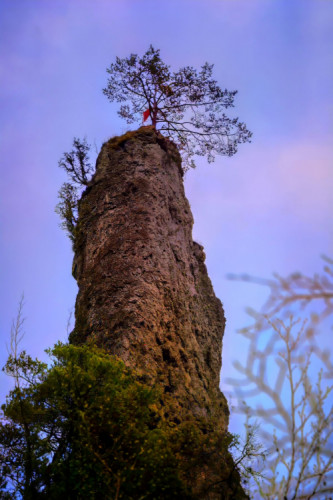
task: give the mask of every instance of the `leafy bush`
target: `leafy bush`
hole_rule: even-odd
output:
[[[59,498],[63,495],[72,498],[162,498],[187,497],[186,489],[180,479],[175,458],[162,425],[157,406],[159,392],[138,382],[122,362],[95,348],[57,344],[49,353],[53,361],[50,368],[22,352],[16,359],[10,355],[5,368],[7,373],[20,380],[3,405],[4,420],[0,428],[0,451],[3,464],[3,476],[7,478],[15,499],[15,492],[28,499],[48,498]]]
[[[1,498],[54,499],[65,497],[73,499],[97,498],[134,499],[208,498],[211,492],[220,494],[222,498],[245,498],[239,480],[238,467],[233,462],[228,449],[238,445],[237,438],[227,433],[215,430],[212,422],[192,420],[188,416],[180,423],[163,417],[167,402],[163,400],[162,390],[145,385],[122,361],[91,345],[78,346],[59,344],[47,351],[52,361],[50,366],[33,359],[23,351],[18,355],[15,339],[4,371],[15,379],[15,386],[2,406],[3,416],[0,428],[0,459],[2,466]]]

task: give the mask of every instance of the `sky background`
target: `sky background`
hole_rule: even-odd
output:
[[[77,289],[71,274],[72,254],[70,241],[59,227],[59,218],[54,212],[58,190],[66,176],[56,165],[64,152],[71,149],[73,137],[85,137],[98,149],[105,140],[128,130],[128,125],[117,116],[117,104],[110,104],[101,92],[107,81],[106,68],[118,57],[126,57],[131,53],[143,54],[150,44],[161,49],[161,58],[174,69],[187,65],[198,67],[207,61],[214,64],[214,75],[223,89],[238,90],[233,114],[245,122],[253,134],[252,144],[241,145],[238,154],[231,158],[219,157],[213,165],[199,159],[197,169],[186,173],[185,187],[195,220],[193,235],[205,248],[208,269],[216,294],[223,302],[227,319],[223,353],[222,388],[226,377],[234,375],[232,361],[246,358],[246,343],[234,332],[249,322],[244,311],[246,306],[260,308],[268,292],[259,286],[227,281],[227,273],[245,273],[269,278],[274,270],[284,275],[297,270],[309,274],[322,269],[321,254],[332,255],[332,230],[333,150],[332,143],[333,121],[333,2],[329,0],[154,0],[53,0],[0,0],[0,202],[1,272],[0,295],[0,365],[6,361],[11,321],[15,316],[21,293],[25,294],[25,337],[21,345],[33,355],[45,359],[44,349],[67,337],[66,327],[69,314],[74,305]],[[1,400],[11,382],[1,373]],[[332,346],[331,331],[321,340]]]

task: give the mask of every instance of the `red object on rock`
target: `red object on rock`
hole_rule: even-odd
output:
[[[143,114],[143,122],[145,122],[148,118],[150,115],[150,111],[148,108]]]

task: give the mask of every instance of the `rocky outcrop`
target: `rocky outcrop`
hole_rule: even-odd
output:
[[[180,155],[175,146],[151,127],[142,127],[138,130],[112,139],[104,144],[97,160],[96,172],[79,203],[79,219],[76,231],[73,273],[79,288],[76,305],[76,326],[71,335],[71,342],[82,343],[93,338],[140,373],[144,379],[161,384],[174,403],[174,413],[172,417],[176,422],[184,413],[213,420],[218,428],[227,429],[228,407],[219,387],[222,342],[225,320],[221,302],[215,296],[206,268],[203,247],[192,240],[193,216],[184,192]]]

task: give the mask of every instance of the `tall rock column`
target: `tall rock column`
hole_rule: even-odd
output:
[[[79,289],[76,305],[76,326],[70,337],[73,343],[83,343],[92,338],[139,372],[149,382],[159,382],[175,403],[174,421],[186,414],[213,419],[218,428],[227,429],[228,407],[219,387],[222,341],[225,324],[224,312],[220,300],[216,298],[206,268],[203,247],[192,240],[193,219],[190,207],[184,193],[180,156],[176,147],[151,127],[142,127],[138,130],[112,139],[104,144],[97,160],[96,173],[79,202],[79,219],[77,224],[73,270]]]

